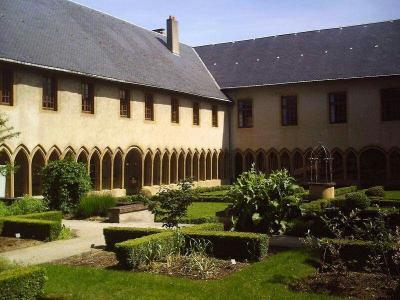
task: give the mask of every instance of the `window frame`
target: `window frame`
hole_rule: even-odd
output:
[[[400,121],[400,87],[393,87],[389,88],[384,88],[380,90],[380,95],[381,115],[381,121],[384,122],[396,121]],[[384,99],[384,93],[392,90],[397,91],[398,95],[398,98],[396,98]],[[396,109],[393,109],[397,107],[397,112]],[[385,103],[385,102],[389,102],[390,103]],[[398,115],[395,115],[396,112]]]
[[[252,128],[254,125],[253,106],[253,100],[251,99],[239,99],[237,103],[237,116],[238,128]],[[243,103],[250,103],[250,108],[246,108],[246,109],[241,108],[241,104],[245,104]],[[248,124],[249,123],[244,120],[248,120],[249,116],[245,117],[246,112],[250,112],[250,123]],[[241,121],[242,118],[242,123]]]
[[[213,104],[212,106],[211,104],[211,123],[212,127],[216,128],[217,126],[218,128],[218,106],[217,104]]]
[[[13,94],[14,82],[14,71],[8,68],[1,68],[0,71],[0,105],[11,106],[15,105],[14,104]],[[8,93],[8,96],[4,96],[4,93],[5,89]],[[5,102],[4,99],[9,99]],[[6,77],[8,80],[8,82],[6,82]],[[7,88],[6,89],[3,87],[7,86]]]
[[[339,91],[337,92],[332,92],[328,93],[328,113],[329,123],[332,124],[344,124],[348,122],[347,113],[347,92],[345,91]],[[332,97],[339,96],[344,96],[344,104],[342,103],[332,103],[332,99],[334,102],[338,100],[343,100],[341,99],[333,98],[333,99],[330,97],[334,96]],[[339,117],[338,119],[338,111],[338,107],[340,112],[340,105],[341,105],[345,107],[344,108],[342,112],[344,111],[344,117]],[[333,109],[335,110],[334,115],[335,119],[333,121],[332,116]]]
[[[154,121],[154,96],[151,94],[146,94],[145,97],[145,120],[148,121]]]
[[[179,99],[174,97],[172,98],[171,99],[171,122],[175,124],[179,124],[180,119],[179,112]]]
[[[120,112],[119,110],[120,117],[126,118],[130,118],[131,116],[131,101],[130,94],[130,89],[125,87],[121,87],[119,90],[119,96]]]
[[[298,126],[298,99],[297,95],[285,95],[281,96],[281,126]],[[289,101],[287,100],[293,99],[295,100],[294,104],[295,110],[295,116],[294,121],[292,120],[288,117],[288,120],[285,120],[284,109],[284,100]],[[286,108],[287,114],[292,114],[289,110],[290,106],[287,102],[286,104]]]
[[[193,124],[195,126],[200,126],[200,103],[198,102],[193,102],[192,114]]]
[[[50,110],[57,111],[58,109],[58,81],[56,77],[52,75],[44,75],[42,78],[42,109],[46,110]],[[50,81],[50,90],[51,96],[50,94],[51,99],[44,99],[46,98],[45,89],[45,84],[47,84],[48,83],[44,81],[49,79]]]
[[[94,114],[94,99],[95,95],[94,89],[94,85],[92,82],[84,81],[81,84],[81,93],[82,103],[81,110],[83,113]],[[85,93],[84,86],[87,85],[88,91],[87,100],[85,97]],[[88,108],[89,109],[85,108],[85,101],[87,101],[86,105]]]

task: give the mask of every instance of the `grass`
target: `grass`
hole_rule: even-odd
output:
[[[90,194],[83,197],[80,201],[77,211],[77,215],[85,218],[93,216],[107,216],[109,208],[116,206],[117,202],[117,198],[107,194],[101,194],[103,195],[95,194]]]
[[[393,190],[391,191],[385,191],[385,197],[384,197],[385,199],[400,200],[400,190]]]
[[[218,191],[214,191],[202,192],[198,194],[201,196],[218,197],[222,197],[226,196],[229,190],[216,190]]]
[[[250,266],[221,280],[200,281],[143,273],[136,273],[124,271],[106,270],[84,267],[74,267],[62,265],[45,265],[48,278],[45,288],[45,298],[52,299],[56,298],[69,299],[170,299],[183,300],[196,299],[317,299],[340,299],[324,295],[294,292],[287,289],[287,284],[297,279],[310,275],[314,272],[314,268],[306,262],[310,259],[310,254],[304,251],[297,250],[279,253],[263,261]]]

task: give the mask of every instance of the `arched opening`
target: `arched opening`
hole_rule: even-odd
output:
[[[206,178],[207,180],[211,180],[212,178],[212,163],[211,154],[212,153],[208,152],[206,158]]]
[[[243,171],[243,158],[242,156],[238,151],[235,155],[235,178],[239,177],[239,176]]]
[[[32,161],[32,169],[31,167],[32,173],[32,195],[36,196],[37,195],[42,195],[42,170],[45,165],[45,156],[42,151],[38,150],[34,155]]]
[[[96,150],[92,155],[90,159],[90,171],[89,173],[91,178],[92,188],[95,190],[100,190],[100,156],[98,152]]]
[[[193,157],[193,177],[195,181],[199,181],[199,154],[196,152]]]
[[[256,166],[257,170],[263,173],[266,173],[266,164],[265,155],[262,151],[258,153],[256,157]]]
[[[177,183],[177,156],[175,152],[173,152],[171,156],[170,163],[170,183],[174,183],[173,184]]]
[[[185,168],[185,176],[186,178],[190,178],[193,177],[192,170],[192,156],[190,152],[189,152],[186,157]]]
[[[271,152],[268,157],[268,168],[270,172],[278,170],[278,157],[276,153],[275,152]]]
[[[64,157],[64,159],[70,159],[74,160],[75,158],[75,153],[70,149],[68,149],[65,154]]]
[[[293,156],[293,165],[292,163],[293,169],[293,174],[294,178],[298,181],[303,181],[304,179],[304,173],[303,158],[300,152],[298,151],[296,151]]]
[[[164,152],[162,163],[162,184],[169,184],[169,157],[167,151],[165,154]]]
[[[152,161],[151,154],[149,151],[145,157],[144,164],[144,185],[147,186],[151,186],[152,184]]]
[[[396,150],[392,151],[389,157],[389,163],[391,180],[400,180],[400,152],[399,150]]]
[[[60,160],[60,156],[61,156],[59,152],[55,149],[51,152],[51,153],[48,160],[49,162],[53,161]]]
[[[280,161],[281,167],[279,168],[284,169],[285,169],[289,172],[291,172],[290,157],[288,153],[287,152],[283,152],[280,157]]]
[[[205,154],[203,151],[200,156],[199,164],[200,174],[200,180],[204,181],[206,178],[206,169],[205,162],[206,164],[205,159]]]
[[[142,155],[140,151],[136,148],[132,148],[127,154],[125,159],[124,174],[125,189],[128,194],[138,193],[142,186]]]
[[[178,180],[180,181],[184,180],[185,166],[185,157],[183,152],[181,152],[179,156],[178,163]]]
[[[79,155],[77,161],[78,162],[82,163],[83,164],[87,167],[88,163],[88,156],[86,152],[84,151],[82,151]]]
[[[249,171],[251,169],[253,162],[254,164],[254,159],[253,155],[249,152],[245,155],[245,171]]]
[[[218,178],[222,180],[223,179],[225,179],[225,171],[224,162],[225,164],[224,157],[224,153],[222,152],[221,151],[218,157]]]
[[[335,151],[332,156],[333,160],[332,162],[333,180],[335,181],[339,181],[344,179],[344,163],[342,155],[337,151]]]
[[[118,151],[115,155],[114,159],[113,172],[113,188],[118,189],[122,189],[122,167],[123,165],[122,160],[122,156],[121,152]]]
[[[11,160],[9,154],[4,150],[0,150],[0,166],[6,166],[11,164]],[[3,195],[3,192],[5,192],[4,195],[6,197],[11,197],[11,174],[6,174],[6,186],[5,191],[1,191],[0,194],[1,195]]]
[[[14,196],[16,197],[20,197],[26,194],[29,194],[29,165],[27,153],[23,150],[20,150],[15,158],[14,163],[15,168],[16,166],[16,170],[14,176]]]
[[[156,152],[153,163],[153,185],[160,185],[161,183],[161,176],[160,169],[161,161],[161,157],[159,152]]]
[[[360,177],[362,185],[366,186],[370,186],[375,185],[384,184],[386,179],[386,157],[384,153],[380,150],[376,149],[369,149],[362,152],[360,156]]]
[[[104,154],[102,162],[102,189],[111,189],[111,185],[112,167],[112,163],[111,165],[112,160],[112,156],[110,152],[108,151]]]
[[[354,181],[358,179],[358,169],[357,158],[356,154],[352,151],[348,153],[346,157],[346,174],[347,180]]]

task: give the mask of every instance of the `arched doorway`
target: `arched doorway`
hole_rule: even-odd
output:
[[[173,152],[171,156],[170,163],[170,183],[174,183],[173,184],[177,183],[177,156],[175,152]]]
[[[179,156],[178,163],[178,180],[180,181],[184,180],[185,162],[185,157],[183,152],[181,152]]]
[[[151,186],[152,184],[152,159],[151,154],[152,153],[148,152],[145,157],[144,164],[144,185],[147,186]]]
[[[28,155],[22,148],[17,154],[14,161],[14,165],[16,169],[14,176],[14,196],[16,197],[20,197],[26,194],[29,194],[29,166]]]
[[[104,155],[102,161],[102,189],[111,189],[111,185],[112,167],[112,163],[111,165],[112,160],[112,156],[110,152],[108,150]]]
[[[162,184],[168,185],[169,183],[169,156],[168,152],[165,152],[163,156],[162,163]]]
[[[8,152],[4,150],[0,150],[0,166],[6,166],[11,164],[11,159],[9,153],[6,153]],[[11,197],[11,174],[6,174],[6,184],[5,197]]]
[[[386,179],[387,172],[386,171],[386,157],[382,150],[371,148],[373,149],[368,149],[362,152],[360,156],[360,174],[361,184],[364,186],[368,186],[384,184]]]
[[[200,180],[204,181],[206,178],[206,168],[205,163],[206,165],[205,158],[205,154],[203,151],[200,156],[199,164],[200,174]]]
[[[190,178],[193,177],[192,172],[192,156],[190,152],[186,155],[185,166],[185,176],[186,178]]]
[[[269,172],[272,172],[278,170],[278,157],[276,153],[275,152],[271,152],[268,157],[268,166]]]
[[[34,155],[32,161],[32,169],[31,167],[32,173],[32,195],[36,196],[37,195],[42,195],[42,170],[45,165],[45,157],[44,153],[40,150],[37,150]]]
[[[199,155],[196,151],[193,157],[193,177],[195,181],[199,181]]]
[[[96,150],[92,155],[90,159],[90,172],[89,172],[91,179],[92,186],[93,190],[100,190],[100,156],[98,152]]]
[[[154,157],[153,164],[153,185],[160,185],[161,181],[161,172],[160,174],[161,159],[160,152],[157,151]]]
[[[81,163],[86,166],[87,169],[88,161],[88,155],[86,151],[81,151],[79,155],[78,154],[77,162]]]
[[[212,163],[211,154],[212,153],[208,152],[206,158],[206,180],[211,180],[212,178],[212,173],[211,175],[212,169]]]
[[[266,162],[265,155],[263,151],[261,151],[257,154],[256,159],[256,166],[257,170],[263,173],[266,173]]]
[[[242,156],[238,151],[235,155],[235,178],[239,177],[239,176],[243,171],[243,158]]]
[[[291,170],[290,157],[288,153],[286,151],[281,154],[280,164],[281,164],[280,168],[282,169],[286,169],[290,174]]]
[[[59,160],[60,160],[61,155],[59,151],[56,149],[52,150],[52,151],[49,157],[48,162]]]
[[[115,154],[114,158],[113,173],[113,188],[118,189],[122,189],[122,167],[123,163],[122,162],[122,155],[120,151],[119,151]]]
[[[125,161],[124,171],[125,175],[124,181],[125,183],[125,187],[127,194],[131,194],[139,192],[142,186],[142,154],[137,148],[133,148],[126,154]]]

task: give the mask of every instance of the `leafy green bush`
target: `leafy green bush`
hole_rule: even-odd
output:
[[[121,227],[110,227],[103,229],[103,233],[105,240],[107,249],[110,250],[114,249],[115,244],[118,243],[133,239],[136,239],[141,237],[159,233],[163,231],[162,229],[150,228],[143,228]]]
[[[356,192],[358,190],[357,186],[346,186],[348,187],[343,187],[335,189],[335,197],[336,197],[347,194],[347,193]]]
[[[227,197],[233,200],[232,210],[234,217],[234,230],[241,231],[279,233],[283,230],[292,205],[296,206],[299,201],[299,197],[297,193],[301,191],[293,179],[286,170],[272,172],[268,178],[262,173],[255,170],[254,165],[250,171],[242,173],[229,191]]]
[[[76,162],[71,159],[61,160],[53,161],[43,168],[42,172],[43,176],[43,195],[48,202],[51,209],[59,209],[65,212],[73,212],[79,204],[80,198],[90,190],[91,184],[90,178],[84,164]]]
[[[44,270],[36,266],[31,267],[17,268],[7,270],[0,273],[0,299],[17,299],[32,300],[36,299],[43,294],[43,291],[46,280],[47,279]]]
[[[160,191],[157,195],[153,197],[151,202],[149,204],[149,209],[163,222],[163,226],[169,228],[173,227],[177,227],[180,219],[186,215],[188,207],[195,199],[195,194],[192,189],[193,183],[189,180],[185,180],[178,183],[178,189],[171,189],[165,188]]]
[[[365,192],[365,194],[370,197],[384,197],[385,195],[385,191],[383,186],[376,186],[368,188]]]
[[[9,215],[9,211],[8,207],[4,202],[0,201],[0,217],[7,216]]]
[[[133,195],[132,195],[121,197],[116,198],[117,202],[130,203],[141,202],[146,204],[149,203],[150,200],[149,197],[146,196],[142,194],[135,194]]]
[[[79,205],[77,209],[77,215],[81,217],[102,216],[107,216],[109,208],[116,206],[117,202],[117,198],[107,194],[100,195],[98,194],[90,194],[82,197],[80,201]]]
[[[357,208],[361,209],[365,209],[369,207],[371,202],[370,203],[370,199],[362,192],[353,192],[355,193],[350,193],[346,194],[345,200],[346,202],[346,206],[351,209]]]
[[[48,210],[48,206],[45,200],[31,197],[27,195],[24,195],[23,197],[16,200],[8,207],[9,211],[9,215],[20,215],[36,213],[44,212]]]
[[[224,191],[229,190],[231,187],[231,185],[219,185],[221,186],[207,187],[199,187],[194,189],[195,192],[200,193],[206,193],[211,192]]]

